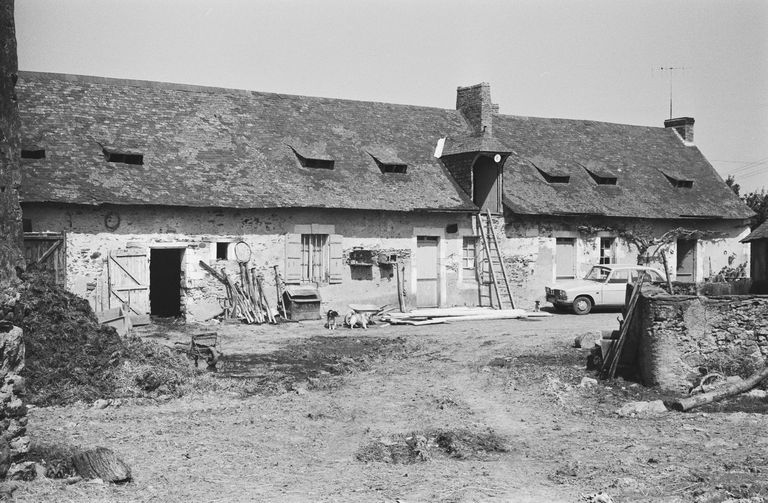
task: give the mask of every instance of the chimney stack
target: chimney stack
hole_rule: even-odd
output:
[[[673,128],[686,143],[694,143],[694,118],[690,117],[682,117],[678,118],[674,118],[665,120],[664,125],[666,129]]]
[[[463,87],[457,87],[457,95],[456,108],[462,115],[473,131],[473,134],[478,136],[483,134],[492,136],[492,115],[498,112],[498,106],[491,103],[490,88],[490,84],[486,83],[481,83],[473,86]]]

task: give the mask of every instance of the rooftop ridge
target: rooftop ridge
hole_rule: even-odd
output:
[[[332,102],[343,102],[362,103],[415,109],[438,110],[453,114],[457,113],[456,109],[420,105],[386,102],[382,101],[316,96],[293,94],[214,86],[136,79],[50,72],[44,72],[20,70],[17,74],[23,79],[24,77],[86,83],[108,85],[124,85],[143,88],[176,90],[191,92],[221,92],[236,95],[249,96],[256,95],[283,98],[298,98],[318,100]]]

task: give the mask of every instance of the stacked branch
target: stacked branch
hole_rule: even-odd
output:
[[[269,302],[263,289],[263,277],[255,274],[255,268],[248,268],[248,262],[240,262],[240,268],[239,281],[233,280],[223,267],[219,273],[203,261],[199,261],[202,267],[225,286],[230,307],[225,314],[228,318],[240,319],[250,324],[277,323],[271,310]]]

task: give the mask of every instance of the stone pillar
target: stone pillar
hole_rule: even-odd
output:
[[[26,429],[27,423],[27,409],[24,399],[25,392],[24,379],[19,374],[24,367],[25,359],[25,349],[22,330],[6,321],[0,321],[0,478],[4,478],[12,462],[16,461],[29,450],[29,440]]]

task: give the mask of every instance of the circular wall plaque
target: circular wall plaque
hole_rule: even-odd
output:
[[[494,161],[497,163],[499,163],[501,160],[501,156],[500,154],[496,154],[494,157]]]

